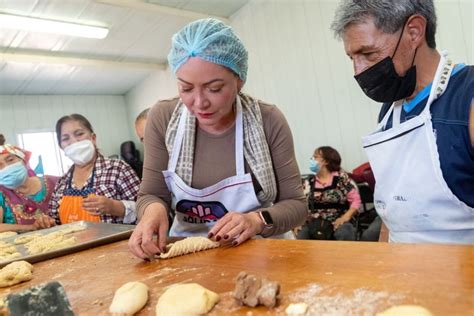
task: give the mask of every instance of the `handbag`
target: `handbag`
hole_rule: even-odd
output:
[[[317,240],[329,240],[333,239],[334,230],[333,225],[330,221],[320,218],[313,218],[307,223],[308,231],[310,239]]]

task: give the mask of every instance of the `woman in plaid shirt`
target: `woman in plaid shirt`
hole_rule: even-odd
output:
[[[101,222],[133,224],[136,220],[135,200],[139,189],[140,182],[134,170],[122,160],[105,158],[98,150],[96,144],[96,136],[89,121],[83,116],[79,114],[73,114],[60,118],[56,124],[56,131],[59,145],[74,164],[58,182],[56,186],[49,205],[52,216],[59,225],[81,220]]]

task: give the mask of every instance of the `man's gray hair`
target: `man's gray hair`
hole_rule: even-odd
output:
[[[343,36],[347,26],[365,22],[369,16],[373,18],[375,26],[383,32],[392,34],[401,29],[408,18],[412,15],[419,14],[425,18],[427,22],[426,31],[425,35],[427,43],[430,48],[436,48],[435,37],[437,22],[433,0],[342,0],[336,11],[331,27],[334,32],[336,37],[340,38]]]
[[[150,108],[148,108],[139,113],[135,120],[135,124],[136,123],[141,120],[143,119],[147,119],[148,113],[150,110]]]

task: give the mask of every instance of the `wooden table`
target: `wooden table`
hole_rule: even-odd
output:
[[[282,314],[289,303],[307,302],[310,306],[312,314],[334,312],[340,315],[372,315],[396,304],[419,304],[429,309],[436,315],[474,315],[474,246],[425,245],[324,241],[301,241],[260,239],[249,241],[237,247],[215,249],[166,260],[158,260],[148,263],[134,257],[128,250],[126,240],[35,264],[34,280],[2,290],[3,295],[52,280],[60,281],[65,288],[74,310],[79,315],[106,315],[115,290],[127,281],[142,281],[150,287],[150,299],[139,315],[153,315],[158,298],[170,284],[184,282],[196,282],[221,295],[221,300],[212,311],[211,315],[247,315],[248,311],[255,315]],[[240,271],[247,271],[281,283],[281,296],[280,305],[272,310],[262,307],[255,308],[239,307],[231,296],[235,283],[234,279]]]

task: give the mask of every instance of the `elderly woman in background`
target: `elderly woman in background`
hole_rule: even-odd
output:
[[[59,145],[64,151],[66,156],[75,163],[58,182],[50,202],[51,212],[57,223],[63,224],[82,220],[100,222],[131,224],[136,221],[135,201],[140,185],[138,177],[131,167],[122,160],[105,158],[98,150],[96,144],[96,136],[90,123],[85,117],[79,114],[72,114],[59,119],[55,126]]]
[[[338,152],[333,148],[328,146],[324,146],[316,149],[310,161],[310,170],[316,173],[314,177],[309,181],[309,187],[308,206],[310,214],[306,224],[302,228],[298,234],[298,239],[325,239],[348,240],[355,240],[356,236],[356,230],[351,220],[358,211],[361,201],[356,185],[345,171],[341,169],[341,158]]]
[[[9,144],[0,146],[0,232],[9,231],[28,231],[50,227],[55,225],[54,219],[48,216],[48,204],[54,187],[58,178],[53,176],[46,176],[39,177],[29,168],[28,163],[31,153]]]
[[[306,217],[306,207],[299,173],[295,157],[291,132],[283,115],[277,107],[267,104],[240,92],[246,80],[248,54],[243,44],[230,27],[215,19],[205,19],[190,23],[173,37],[171,50],[168,56],[169,63],[177,76],[179,97],[160,102],[150,110],[145,131],[145,157],[143,180],[138,200],[138,214],[140,221],[130,239],[129,248],[138,257],[147,258],[165,250],[166,239],[170,224],[166,215],[175,210],[175,216],[169,234],[173,236],[204,236],[237,245],[257,235],[294,238],[290,229],[303,223]],[[155,231],[158,235],[158,242],[151,240]]]

